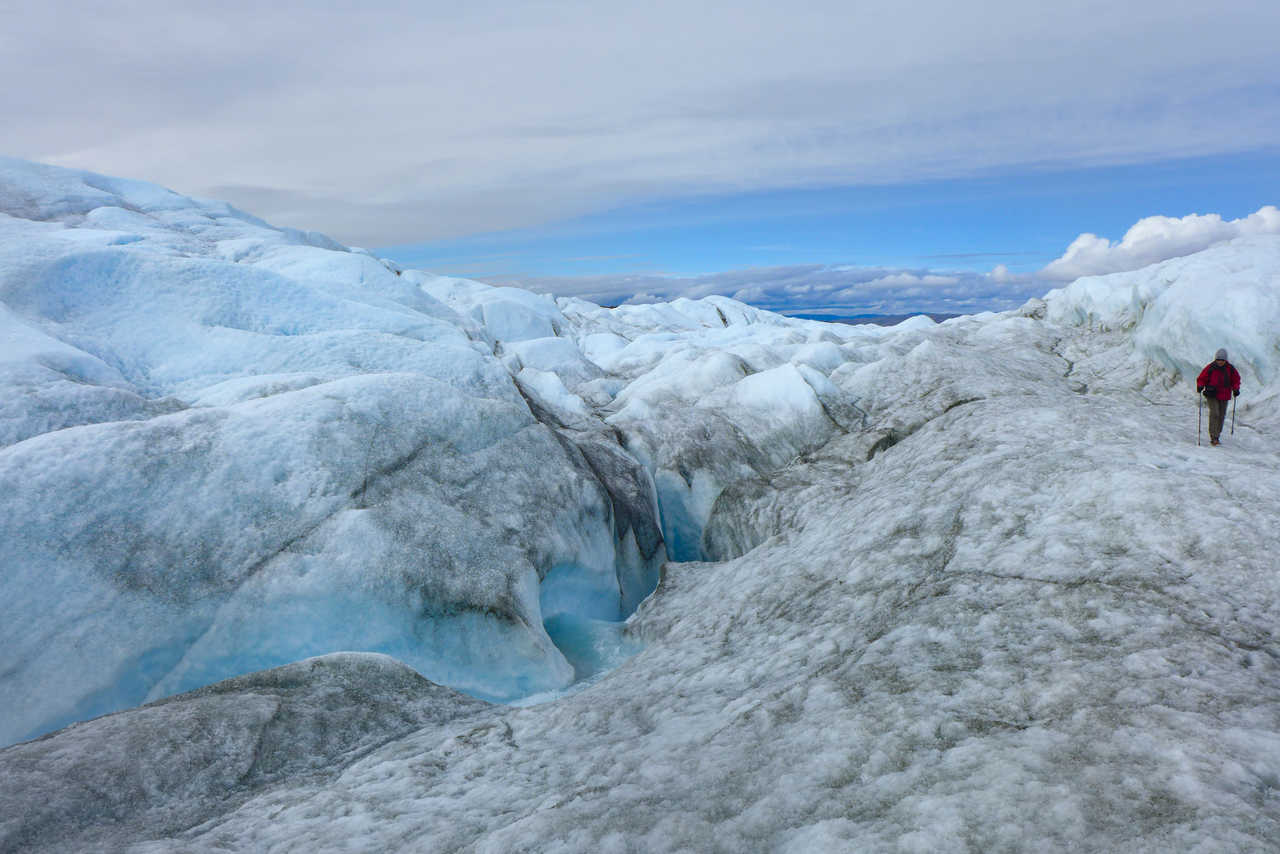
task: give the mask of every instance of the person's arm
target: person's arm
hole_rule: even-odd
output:
[[[1196,381],[1197,393],[1202,392],[1205,386],[1210,368],[1210,366],[1206,365],[1199,374]]]
[[[1241,382],[1241,378],[1239,373],[1232,365],[1231,370],[1231,374],[1232,390],[1233,396],[1238,396]]]

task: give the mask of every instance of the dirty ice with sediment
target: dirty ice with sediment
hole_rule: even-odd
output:
[[[178,851],[1280,851],[1280,397],[1280,236],[1245,237],[1134,272],[1082,279],[1013,311],[879,328],[789,319],[722,297],[611,309],[409,270],[311,232],[276,228],[221,202],[191,199],[145,183],[0,159],[0,744],[0,851]],[[1244,387],[1222,447],[1199,445],[1194,376],[1219,346],[1228,348]]]

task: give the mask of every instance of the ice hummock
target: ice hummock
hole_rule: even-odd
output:
[[[1172,259],[1137,271],[1082,278],[1045,296],[1050,320],[1132,332],[1134,349],[1141,357],[1174,376],[1193,379],[1219,348],[1225,348],[1248,386],[1271,392],[1279,379],[1280,355],[1276,347],[1276,319],[1280,314],[1280,242],[1273,235],[1237,238],[1189,256]]]

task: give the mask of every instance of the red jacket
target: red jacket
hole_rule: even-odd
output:
[[[1227,401],[1232,397],[1232,393],[1239,391],[1241,378],[1238,372],[1230,362],[1220,367],[1211,361],[1200,373],[1197,379],[1197,389],[1212,388],[1216,390],[1215,397],[1221,401]]]

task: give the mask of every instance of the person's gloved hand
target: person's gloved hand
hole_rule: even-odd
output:
[[[1238,388],[1237,390],[1233,390],[1233,397],[1238,397],[1239,393],[1239,392]]]
[[[1202,394],[1204,389],[1204,387],[1198,385],[1196,389],[1197,393],[1198,394]]]

